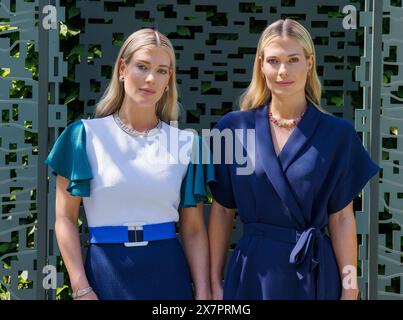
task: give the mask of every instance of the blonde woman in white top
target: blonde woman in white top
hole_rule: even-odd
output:
[[[207,237],[203,217],[203,201],[206,197],[205,184],[215,176],[212,166],[198,163],[197,156],[201,144],[197,135],[169,125],[178,118],[175,60],[172,44],[164,35],[151,29],[142,29],[131,34],[122,46],[116,61],[111,81],[104,95],[97,106],[95,119],[77,121],[67,127],[56,142],[46,162],[57,176],[56,193],[56,234],[59,247],[68,272],[75,299],[193,299],[209,299],[210,293],[208,268],[209,260]],[[84,265],[81,252],[77,222],[81,199],[83,203],[89,227],[90,244]],[[176,237],[175,224],[179,221],[182,246]]]

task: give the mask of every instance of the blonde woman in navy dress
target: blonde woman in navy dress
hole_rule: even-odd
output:
[[[266,28],[260,38],[255,59],[252,80],[241,100],[241,111],[232,112],[224,116],[215,127],[220,130],[254,129],[256,139],[255,152],[249,150],[249,157],[254,160],[254,172],[249,175],[237,175],[238,164],[217,164],[216,181],[210,184],[214,200],[211,208],[209,230],[212,295],[214,299],[300,299],[356,299],[358,292],[356,281],[357,246],[356,227],[352,201],[378,169],[365,150],[353,126],[347,121],[324,112],[320,107],[321,87],[316,71],[315,50],[310,34],[302,25],[290,19],[276,21]],[[238,209],[239,217],[243,225],[243,235],[230,258],[223,289],[221,282],[228,244],[231,234],[234,215],[234,208]]]
[[[203,218],[203,201],[206,197],[206,183],[214,177],[213,165],[204,165],[197,159],[200,146],[200,138],[191,132],[180,130],[168,124],[178,118],[175,57],[172,45],[164,35],[151,29],[142,29],[130,35],[121,48],[116,61],[111,81],[104,95],[97,106],[95,119],[77,121],[67,127],[56,142],[46,161],[57,175],[56,188],[56,234],[59,247],[68,272],[75,299],[193,299],[210,299],[208,240]],[[89,228],[90,243],[84,265],[82,258],[77,223],[81,199],[84,205]],[[176,237],[175,224],[180,219],[181,244]]]

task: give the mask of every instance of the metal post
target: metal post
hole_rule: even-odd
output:
[[[372,39],[371,68],[371,78],[370,107],[371,114],[370,133],[370,155],[378,164],[380,160],[380,113],[382,81],[383,81],[382,72],[382,21],[383,5],[382,1],[372,0]],[[377,299],[378,275],[378,233],[379,223],[378,219],[379,209],[379,179],[376,175],[370,182],[369,220],[369,266],[368,274],[369,278],[368,291],[368,297],[371,301]]]
[[[37,180],[37,241],[36,245],[37,251],[37,270],[36,299],[46,299],[46,292],[42,284],[43,276],[42,269],[46,265],[47,257],[47,169],[44,163],[46,158],[48,146],[48,99],[49,69],[48,65],[49,61],[49,36],[48,31],[43,26],[42,22],[47,13],[42,13],[44,6],[49,4],[49,0],[39,0],[39,19],[38,23],[39,37],[39,63],[38,104],[38,147]]]

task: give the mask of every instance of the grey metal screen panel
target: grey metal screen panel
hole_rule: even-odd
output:
[[[381,11],[383,24],[381,62],[382,71],[381,75],[373,74],[374,77],[382,78],[380,97],[380,131],[379,142],[382,170],[379,187],[379,226],[378,245],[378,261],[379,265],[377,299],[403,299],[403,234],[402,230],[403,222],[403,134],[403,68],[403,42],[401,34],[403,27],[403,7],[402,2],[385,0]]]
[[[402,233],[403,193],[403,182],[401,162],[403,158],[401,129],[403,121],[403,93],[401,68],[403,59],[402,37],[401,37],[403,9],[401,1],[384,0],[378,2],[366,1],[365,11],[360,13],[360,24],[365,30],[365,38],[364,53],[361,59],[361,63],[357,70],[357,77],[363,90],[363,110],[356,110],[356,128],[362,131],[365,145],[372,155],[378,155],[378,159],[381,169],[379,183],[373,193],[369,193],[369,185],[364,191],[364,208],[371,208],[369,217],[367,211],[358,213],[357,224],[365,236],[361,253],[367,263],[363,264],[366,285],[360,288],[364,290],[370,289],[367,296],[371,299],[403,299],[402,283],[403,239]],[[374,27],[376,19],[378,24]]]
[[[403,27],[403,10],[402,1],[398,7],[396,1],[383,1],[383,20],[386,27],[383,31],[382,42],[383,48],[382,53],[383,73],[387,75],[381,89],[380,143],[382,158],[381,164],[382,170],[382,176],[380,180],[379,195],[379,214],[378,259],[379,263],[378,294],[378,299],[403,299],[403,168],[403,62],[403,38],[401,34]]]
[[[0,224],[0,246],[1,250],[0,283],[3,298],[24,299],[35,297],[36,281],[36,256],[40,247],[36,241],[36,180],[37,176],[36,169],[38,149],[36,144],[37,122],[38,81],[34,79],[31,71],[25,68],[25,60],[29,50],[35,50],[32,46],[37,47],[38,31],[35,25],[35,3],[16,2],[12,7],[9,0],[0,2],[0,18],[2,22],[0,26],[0,57],[2,72],[0,79],[0,105],[2,116],[0,127],[0,189],[2,209]],[[16,90],[15,82],[23,82],[25,90],[20,91]]]
[[[2,122],[0,126],[0,144],[1,159],[0,170],[2,214],[0,224],[0,245],[1,259],[0,272],[1,298],[22,299],[45,299],[45,292],[42,285],[43,269],[47,263],[57,265],[49,255],[47,243],[48,239],[47,223],[54,224],[54,210],[48,219],[46,210],[38,211],[41,206],[38,194],[40,188],[46,192],[46,173],[42,174],[45,181],[39,185],[38,173],[42,164],[38,165],[38,157],[42,161],[47,152],[46,145],[38,154],[38,141],[42,133],[47,131],[47,120],[44,129],[39,127],[41,120],[48,111],[60,107],[55,104],[59,99],[58,83],[62,82],[63,77],[66,73],[66,64],[59,50],[59,36],[58,29],[47,31],[45,44],[41,38],[41,24],[39,7],[43,8],[45,4],[54,4],[60,19],[64,19],[63,11],[56,1],[0,1],[0,57],[1,65],[0,106],[2,113]],[[53,63],[46,62],[49,71],[44,82],[38,75],[38,66],[35,59],[46,51]],[[51,97],[48,103],[47,89],[49,84]],[[41,100],[40,92],[45,93],[45,98]],[[62,273],[58,279],[61,286]],[[57,122],[51,117],[51,123]],[[51,241],[55,241],[51,235]]]

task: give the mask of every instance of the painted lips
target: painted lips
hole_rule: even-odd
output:
[[[151,89],[145,88],[140,88],[139,90],[145,94],[150,95],[155,94],[156,92],[156,91]]]
[[[288,82],[276,82],[276,83],[278,86],[285,87],[290,85],[294,83],[295,82],[292,81]]]

